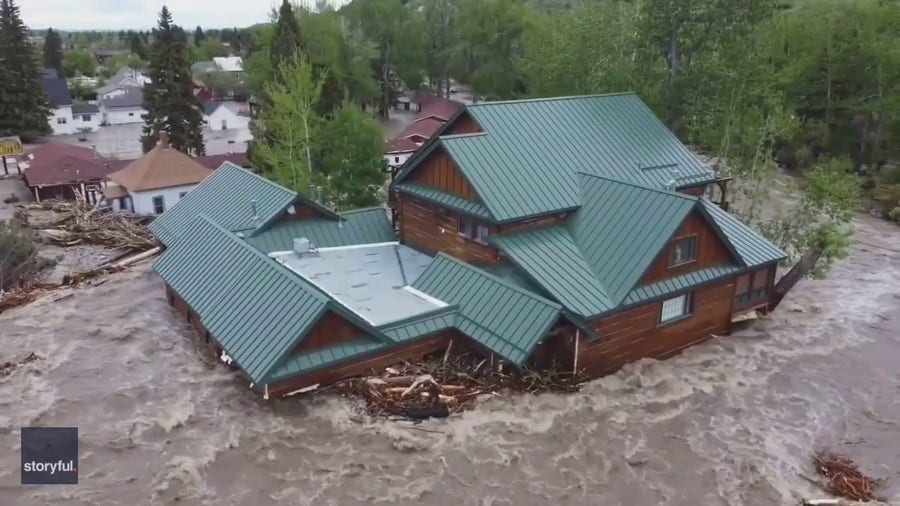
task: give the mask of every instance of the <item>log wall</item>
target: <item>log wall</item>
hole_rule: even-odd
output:
[[[670,241],[665,245],[642,278],[640,284],[644,285],[665,279],[679,276],[687,273],[730,262],[737,262],[731,255],[725,245],[704,217],[704,216],[695,211],[688,216],[675,233]],[[697,237],[696,256],[694,261],[669,268],[669,261],[671,252],[677,239],[691,236]]]
[[[327,311],[313,328],[301,341],[293,351],[291,355],[297,355],[311,352],[326,347],[357,339],[367,334],[366,332],[355,325],[342,318],[331,311]]]
[[[478,197],[476,192],[465,179],[448,155],[442,148],[437,148],[421,161],[410,174],[410,179],[417,183],[439,189],[471,201],[477,201]]]
[[[400,232],[401,242],[431,253],[441,251],[467,262],[482,263],[496,263],[499,259],[499,253],[495,248],[459,235],[458,215],[452,212],[406,195],[399,195],[400,205]],[[486,224],[490,234],[497,234],[496,226]]]

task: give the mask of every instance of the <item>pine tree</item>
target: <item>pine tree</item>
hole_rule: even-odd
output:
[[[53,69],[60,73],[62,68],[63,52],[61,39],[58,33],[51,28],[47,32],[45,37],[43,50],[44,68]]]
[[[136,56],[142,59],[146,59],[146,50],[144,45],[140,37],[137,33],[132,33],[130,36],[130,43],[129,41],[130,52]]]
[[[206,37],[200,25],[198,25],[195,30],[194,35],[194,44],[196,47],[200,47],[204,41],[205,41]]]
[[[12,0],[0,0],[0,59],[3,63],[3,77],[0,81],[0,135],[18,135],[28,138],[51,133],[48,121],[50,111],[46,94],[42,85],[42,76],[34,49],[27,36],[27,30],[19,15],[19,9]]]
[[[205,154],[205,149],[202,132],[203,121],[199,103],[193,93],[193,83],[190,68],[190,58],[184,33],[178,26],[172,24],[172,15],[165,5],[161,10],[158,26],[154,31],[149,73],[152,82],[144,87],[144,104],[147,111],[142,139],[142,149],[146,152],[155,147],[160,131],[168,131],[170,146],[190,155],[197,156]]]
[[[302,51],[303,41],[301,35],[299,23],[292,6],[289,0],[284,0],[279,10],[274,35],[272,39],[269,55],[273,70],[278,74],[277,69],[285,62],[291,62],[298,51]]]

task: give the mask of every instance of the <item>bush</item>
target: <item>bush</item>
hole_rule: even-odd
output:
[[[45,261],[38,256],[38,250],[37,241],[34,233],[28,229],[14,222],[0,222],[0,290],[6,290],[32,277],[45,266]]]

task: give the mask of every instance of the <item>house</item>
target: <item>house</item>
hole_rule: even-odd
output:
[[[411,123],[404,128],[400,133],[387,143],[384,158],[390,168],[394,171],[400,166],[426,141],[439,130],[444,123],[456,114],[463,104],[455,101],[431,95],[423,95],[416,98],[419,110]]]
[[[206,73],[215,72],[219,70],[215,62],[211,61],[199,61],[192,64],[191,68],[192,74],[195,78],[201,76]]]
[[[24,169],[24,181],[34,195],[37,202],[49,199],[72,200],[76,191],[83,195],[87,203],[92,205],[103,199],[102,190],[107,184],[107,175],[116,169],[111,161],[101,158],[93,149],[56,142],[52,142],[37,146],[19,159],[19,166]]]
[[[243,65],[242,58],[238,56],[231,56],[227,57],[214,57],[213,61],[218,71],[231,73],[239,78],[243,75]]]
[[[245,129],[249,128],[250,119],[249,105],[237,102],[208,101],[203,103],[204,121],[212,131],[216,131],[234,129]]]
[[[110,125],[140,123],[144,122],[143,116],[147,114],[147,112],[143,105],[143,89],[138,87],[128,87],[100,97],[99,106],[102,124]]]
[[[103,194],[114,210],[131,212],[141,215],[159,215],[171,208],[199,183],[213,172],[189,156],[180,152],[169,145],[167,132],[161,132],[158,144],[140,158],[132,161],[125,167],[109,174],[108,178],[112,183],[103,189]]]
[[[95,132],[99,130],[101,117],[99,107],[94,104],[74,104],[72,108],[73,123],[75,132]]]
[[[458,110],[403,166],[392,182],[395,229],[381,208],[339,213],[229,163],[218,169],[182,201],[153,222],[150,229],[167,248],[154,267],[165,282],[167,301],[196,329],[199,341],[225,362],[237,367],[254,389],[267,398],[289,395],[406,360],[452,350],[471,350],[514,371],[538,370],[555,364],[585,379],[607,374],[640,357],[666,358],[712,335],[725,335],[736,317],[752,310],[768,311],[777,265],[786,254],[704,196],[710,186],[726,185],[697,160],[633,93],[474,104]]]
[[[55,70],[47,69],[43,79],[43,87],[49,99],[49,102],[52,109],[52,115],[47,119],[52,130],[52,135],[61,135],[72,134],[76,132],[76,128],[74,122],[72,109],[73,101],[66,82],[64,79],[59,78]]]
[[[122,67],[101,87],[97,89],[98,99],[102,100],[121,95],[134,88],[143,88],[143,86],[151,82],[151,79],[138,70],[128,67]]]

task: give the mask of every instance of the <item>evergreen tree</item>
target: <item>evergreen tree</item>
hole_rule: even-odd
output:
[[[50,69],[54,69],[58,72],[62,71],[63,52],[61,39],[58,33],[51,28],[47,32],[45,38],[43,50],[43,55],[44,67]]]
[[[0,135],[19,135],[27,138],[51,133],[48,121],[50,111],[46,94],[42,85],[42,74],[39,68],[34,49],[27,36],[27,30],[19,15],[19,9],[12,0],[0,0],[0,58],[3,62],[4,77],[0,81]]]
[[[278,74],[277,70],[282,63],[293,61],[295,53],[302,50],[303,43],[301,35],[299,23],[292,6],[289,0],[284,0],[279,10],[273,38],[271,43],[269,55],[272,67],[276,72],[276,77]]]
[[[140,37],[137,33],[132,33],[130,36],[130,40],[129,44],[130,52],[136,56],[142,59],[146,59],[146,49]]]
[[[200,47],[204,41],[205,41],[206,37],[200,25],[198,25],[195,30],[194,35],[194,44],[196,47]]]
[[[172,15],[165,5],[161,10],[158,26],[154,31],[154,39],[150,64],[149,76],[152,82],[144,87],[144,105],[148,112],[145,117],[146,125],[143,131],[142,146],[145,153],[154,147],[161,131],[168,131],[170,146],[190,155],[197,156],[205,154],[205,149],[202,132],[203,121],[199,103],[193,93],[193,83],[190,68],[190,59],[183,30],[172,24]]]

